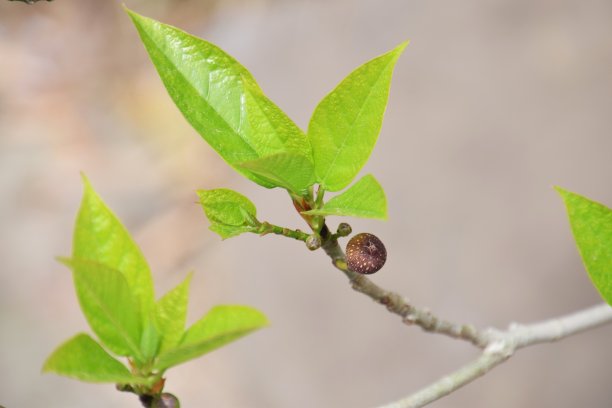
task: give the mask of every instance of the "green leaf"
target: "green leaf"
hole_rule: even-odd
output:
[[[227,305],[214,307],[211,311],[187,330],[179,344],[174,348],[160,354],[156,363],[155,368],[162,370],[182,363],[200,356],[237,339],[268,324],[267,318],[260,312],[250,307],[244,306]]]
[[[312,151],[309,140],[302,130],[279,108],[263,94],[261,90],[255,85],[245,81],[245,97],[247,117],[252,135],[251,139],[260,158],[281,153],[295,154],[305,157],[312,163]]]
[[[594,285],[607,303],[612,305],[612,209],[574,193],[556,187],[566,206],[572,231],[585,267]]]
[[[116,354],[122,356],[131,356],[142,362],[143,357],[140,351],[140,340],[142,325],[140,310],[132,297],[132,293],[123,274],[102,264],[89,260],[59,258],[59,260],[72,269],[77,296],[82,310],[90,326],[105,346]]]
[[[249,232],[257,233],[259,229],[257,227],[249,226],[236,226],[217,224],[211,224],[209,227],[210,230],[216,233],[224,240],[233,237],[237,236],[244,233]]]
[[[343,193],[334,197],[324,204],[323,208],[303,212],[303,214],[317,215],[328,216],[326,215],[350,216],[366,218],[387,219],[387,204],[385,194],[382,187],[372,175],[366,175]]]
[[[314,170],[312,161],[307,156],[285,153],[281,153],[242,163],[241,162],[240,167],[249,170],[269,182],[302,196],[308,193],[308,189],[314,182]]]
[[[387,102],[393,69],[397,60],[408,43],[404,42],[391,51],[364,64],[350,74],[329,94],[318,104],[309,123],[308,134],[312,147],[317,181],[328,191],[339,191],[346,187],[354,178],[366,162],[375,144],[382,125],[383,117]]]
[[[53,372],[60,375],[88,382],[137,383],[144,383],[144,379],[134,376],[130,372],[124,365],[109,354],[93,339],[89,335],[82,333],[70,339],[58,347],[48,358],[44,364],[43,368],[43,372]]]
[[[212,190],[198,190],[197,193],[200,199],[201,204],[207,217],[211,223],[210,229],[218,234],[224,239],[245,232],[252,232],[257,231],[259,224],[256,218],[256,207],[250,200],[241,194],[229,189],[214,189]]]
[[[157,355],[160,348],[161,343],[162,339],[162,335],[156,325],[153,318],[148,318],[143,320],[143,327],[140,344],[140,348],[142,355],[143,362],[150,361]]]
[[[128,285],[130,294],[140,306],[143,315],[148,315],[153,309],[154,297],[151,273],[144,256],[123,225],[97,194],[85,176],[83,175],[84,193],[75,225],[72,257],[76,259],[93,261],[121,273]]]
[[[168,92],[183,115],[194,128],[225,161],[245,176],[263,186],[270,188],[276,186],[263,180],[254,174],[237,166],[237,164],[274,153],[287,152],[301,154],[310,149],[308,139],[281,110],[263,94],[252,75],[232,57],[215,45],[186,33],[176,28],[139,15],[128,10],[144,44]]]
[[[168,292],[157,302],[156,309],[157,324],[162,334],[162,341],[160,351],[161,352],[174,347],[178,344],[184,333],[187,311],[189,288],[192,275],[191,273],[187,275],[184,281]]]

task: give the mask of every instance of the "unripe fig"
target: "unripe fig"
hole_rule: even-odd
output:
[[[380,239],[374,235],[369,233],[360,233],[351,238],[348,243],[346,249],[346,258],[349,269],[355,272],[363,274],[373,274],[382,268],[386,261],[387,255],[386,249]]]

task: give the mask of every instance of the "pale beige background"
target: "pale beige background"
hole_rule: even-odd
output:
[[[185,123],[170,101],[118,1],[58,0],[33,6],[0,0],[0,404],[8,408],[53,407],[137,407],[136,397],[114,391],[112,385],[90,385],[39,372],[45,357],[63,340],[88,327],[78,309],[69,274],[53,257],[69,254],[72,228],[81,193],[79,171],[83,170],[103,197],[125,222],[151,262],[159,294],[178,283],[189,270],[194,270],[190,322],[216,303],[245,303],[262,309],[273,326],[210,355],[168,372],[168,389],[181,397],[185,407],[323,408],[370,407],[402,397],[472,359],[477,353],[471,346],[405,326],[379,306],[349,288],[343,276],[331,268],[322,253],[310,254],[300,243],[275,237],[242,236],[223,243],[210,231],[193,193],[196,188],[231,187],[247,195],[258,205],[261,218],[292,227],[302,227],[283,192],[260,189],[231,171]],[[250,68],[266,92],[304,128],[317,101],[354,67],[408,39],[412,41],[398,63],[381,138],[364,172],[373,172],[386,188],[390,204],[390,222],[353,221],[354,230],[374,232],[388,244],[389,263],[373,280],[452,320],[504,327],[513,320],[527,322],[563,314],[599,301],[581,266],[568,229],[562,204],[552,189],[556,183],[612,205],[612,2],[600,0],[570,1],[483,0],[451,1],[179,1],[127,0],[127,5],[142,13],[181,27],[218,44]],[[431,407],[612,407],[612,327],[606,327],[553,344],[525,350],[484,378]]]

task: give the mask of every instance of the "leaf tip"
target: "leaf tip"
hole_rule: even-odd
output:
[[[84,172],[80,173],[83,185],[84,191],[84,196],[91,195],[89,194],[97,195],[89,179]]]
[[[198,197],[200,205],[201,204],[203,204],[203,200],[204,200],[206,194],[206,190],[205,190],[199,189],[201,190],[196,190],[196,194]]]
[[[49,373],[51,370],[51,368],[49,366],[49,361],[51,357],[50,355],[45,361],[42,366],[41,369],[41,374]]]
[[[55,259],[58,262],[70,268],[72,259],[64,256],[56,256]]]
[[[579,196],[578,195],[574,193],[559,186],[553,186],[554,190],[558,193],[563,201],[567,204],[568,204],[568,200],[569,200],[573,197]]]
[[[88,178],[84,172],[82,171],[80,171],[80,176],[82,181],[84,185],[89,185],[90,183]]]
[[[405,40],[396,47],[395,49],[396,53],[397,51],[400,55],[404,50],[409,44],[410,42],[410,40]]]
[[[122,3],[122,7],[124,11],[128,14],[131,19],[133,20],[138,17],[140,17],[140,15],[133,11],[134,10],[129,9],[125,3]]]

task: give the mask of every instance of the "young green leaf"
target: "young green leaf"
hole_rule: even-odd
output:
[[[382,125],[383,117],[387,102],[392,74],[396,62],[408,42],[404,42],[391,51],[368,62],[353,71],[328,95],[317,106],[309,123],[308,134],[312,147],[317,181],[328,191],[339,191],[346,187],[354,178],[367,160],[375,144]]]
[[[43,372],[53,372],[60,375],[88,382],[137,383],[143,382],[144,379],[132,375],[128,369],[120,362],[107,353],[98,343],[87,334],[81,333],[68,340],[57,348],[48,358],[44,364],[43,368]]]
[[[124,277],[129,287],[130,296],[134,298],[140,306],[143,315],[148,315],[153,309],[154,296],[152,279],[148,264],[139,248],[123,225],[97,194],[85,176],[83,176],[84,192],[80,208],[76,219],[73,241],[73,259],[88,260],[105,265],[109,268],[120,272]]]
[[[157,324],[162,334],[162,341],[160,351],[161,352],[174,347],[178,344],[184,333],[187,311],[189,288],[192,275],[190,272],[184,281],[168,292],[156,303],[156,310]]]
[[[257,159],[267,154],[288,152],[299,154],[309,150],[308,141],[304,135],[290,119],[272,102],[263,94],[252,75],[233,58],[215,45],[186,33],[176,28],[139,15],[128,10],[144,44],[168,92],[189,123],[226,162],[248,178],[265,187],[276,187],[246,170],[236,167],[238,163]]]
[[[574,193],[556,187],[566,206],[572,231],[585,267],[594,285],[607,303],[612,305],[612,209]]]
[[[326,215],[348,216],[383,219],[387,219],[387,204],[385,194],[382,187],[372,175],[366,175],[341,194],[334,197],[324,204],[322,208],[303,212],[303,214],[318,215],[328,216]]]
[[[189,328],[178,345],[174,348],[160,354],[156,363],[155,368],[162,370],[182,363],[200,356],[237,339],[268,324],[267,318],[260,312],[250,307],[244,306],[226,305],[215,307],[201,319]]]
[[[238,166],[250,171],[273,184],[284,188],[299,195],[305,195],[310,187],[314,182],[314,170],[312,161],[307,156],[285,153],[281,153],[242,163]]]
[[[142,316],[138,306],[133,299],[132,292],[124,275],[117,271],[104,265],[91,260],[69,259],[63,258],[59,260],[72,269],[77,296],[82,310],[90,326],[105,346],[116,354],[122,356],[131,356],[142,362],[143,358],[140,349],[140,345],[142,325]]]
[[[162,340],[162,336],[155,322],[155,317],[149,317],[143,320],[142,326],[143,326],[140,343],[140,349],[142,356],[142,361],[146,362],[151,360],[158,354]]]
[[[259,223],[256,218],[256,207],[248,198],[232,190],[226,189],[214,189],[212,190],[198,190],[197,193],[200,199],[201,204],[207,217],[211,223],[210,229],[217,233],[224,239],[245,232],[252,232],[257,230]]]
[[[312,163],[312,151],[309,140],[302,130],[280,109],[264,95],[262,91],[255,85],[245,81],[245,98],[247,117],[254,147],[259,157],[264,157],[272,155],[285,153],[303,156]]]
[[[257,233],[258,227],[249,226],[247,225],[241,226],[237,226],[218,224],[211,224],[209,227],[210,230],[218,234],[223,240],[240,235],[244,233],[249,232]]]

